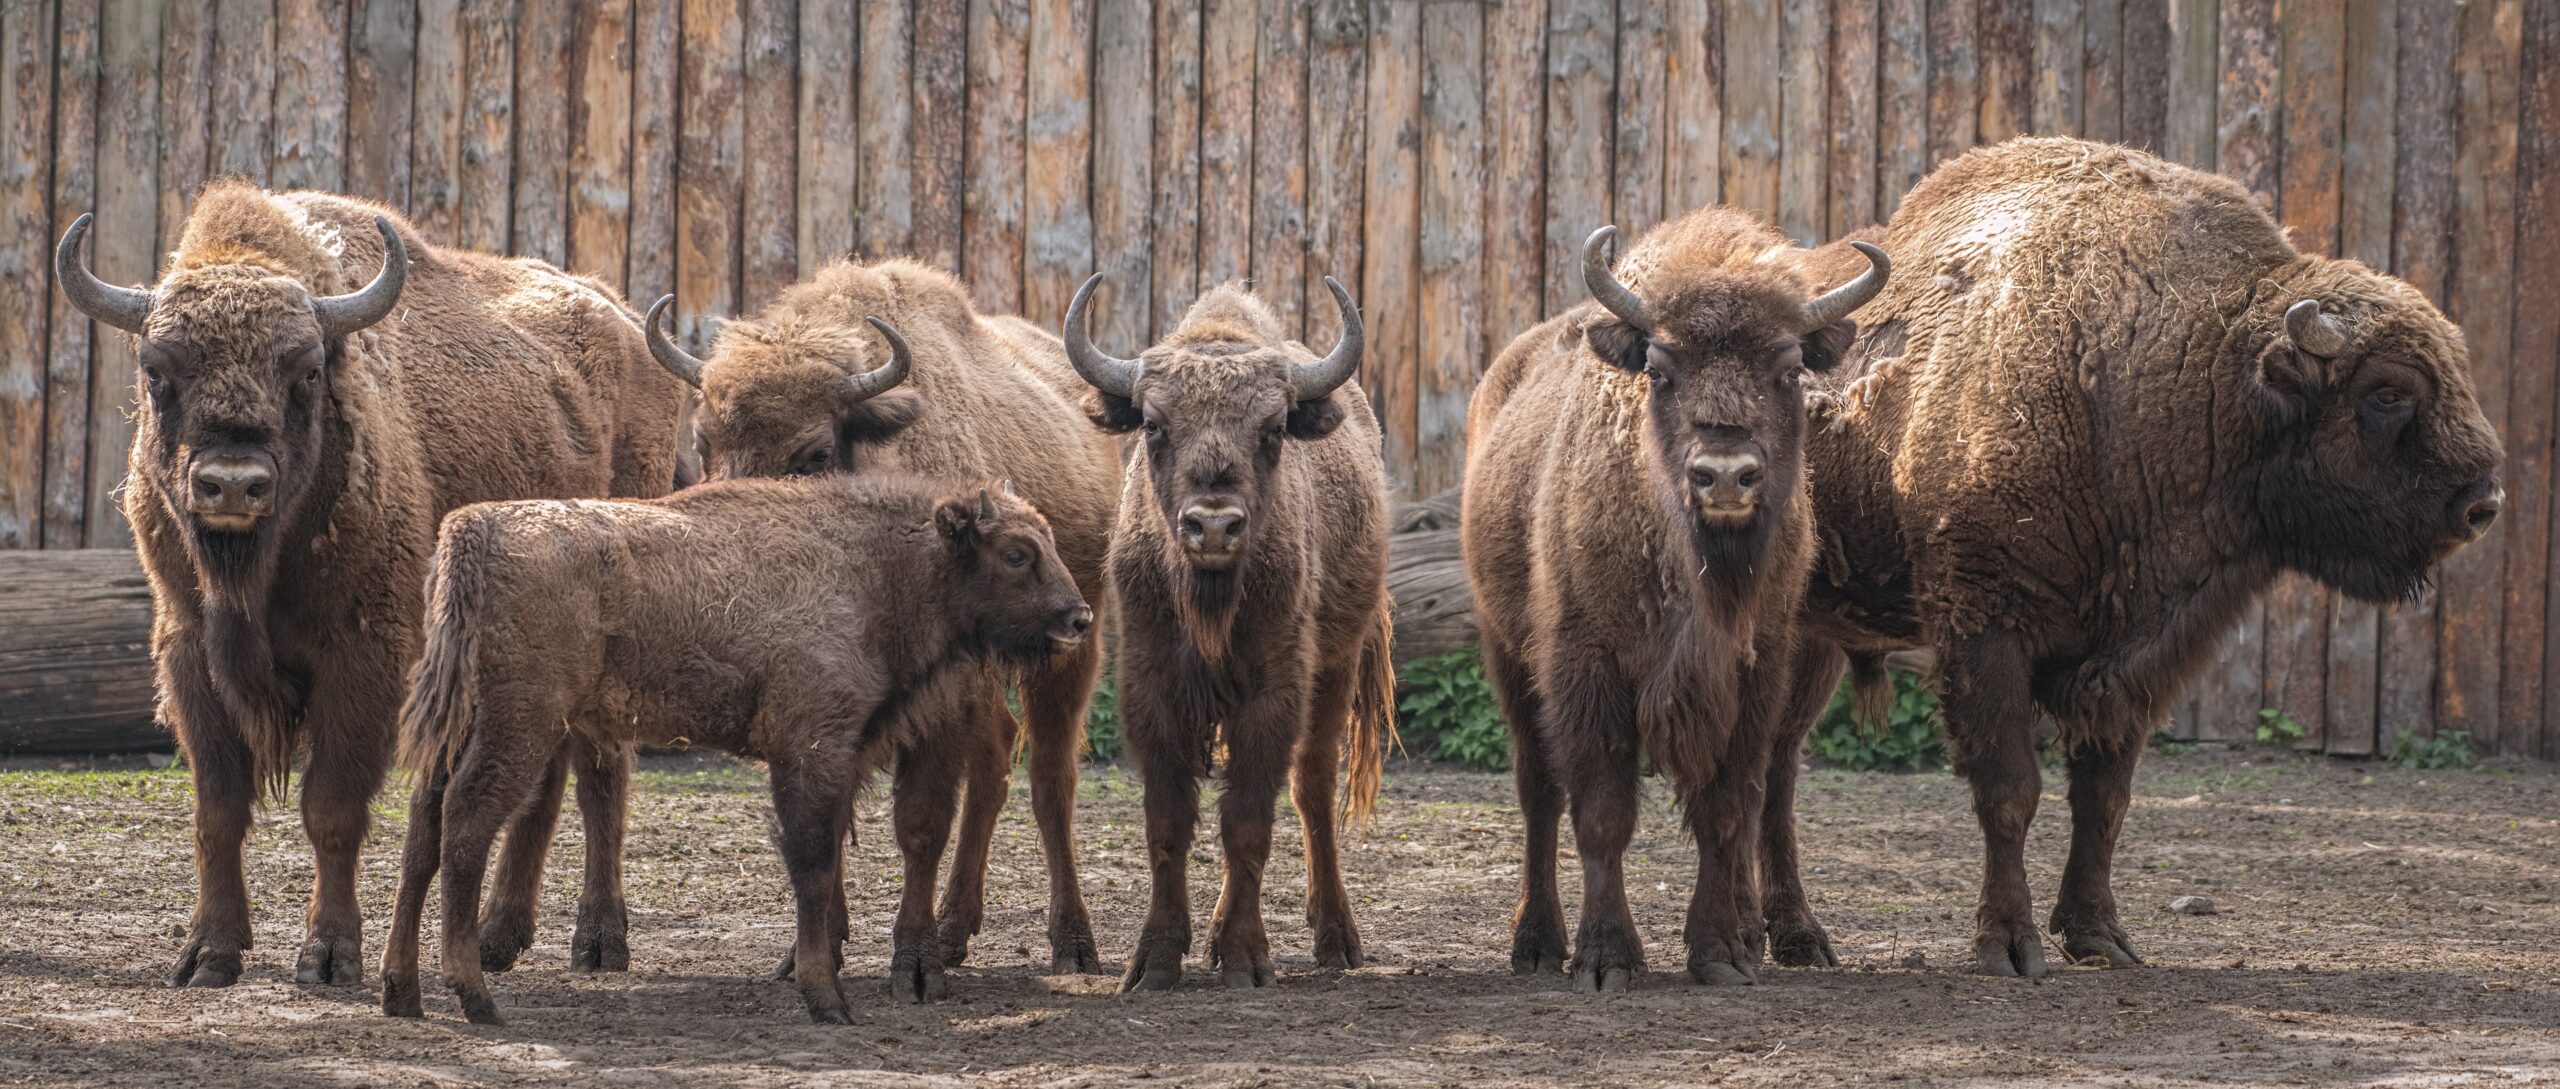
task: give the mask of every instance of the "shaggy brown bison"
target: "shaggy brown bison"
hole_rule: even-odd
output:
[[[1641,948],[1623,888],[1623,856],[1635,828],[1639,771],[1646,762],[1671,780],[1698,846],[1698,871],[1686,928],[1689,974],[1705,984],[1754,982],[1752,844],[1775,709],[1783,707],[1797,611],[1814,544],[1803,464],[1804,373],[1832,368],[1854,333],[1846,315],[1881,289],[1890,268],[1881,250],[1864,249],[1873,266],[1849,285],[1810,298],[1800,250],[1748,213],[1709,207],[1649,230],[1611,272],[1604,250],[1616,229],[1604,226],[1585,243],[1584,278],[1595,300],[1522,333],[1495,361],[1472,402],[1463,535],[1488,672],[1513,736],[1515,774],[1528,838],[1511,958],[1518,973],[1568,968],[1556,879],[1558,818],[1569,801],[1585,893],[1569,971],[1578,990],[1620,991],[1644,968]]]
[[[1191,941],[1187,870],[1199,806],[1198,787],[1222,744],[1226,755],[1221,816],[1226,881],[1212,926],[1211,959],[1229,986],[1258,987],[1275,981],[1260,901],[1278,788],[1287,777],[1308,845],[1307,913],[1320,966],[1357,968],[1363,956],[1340,872],[1335,832],[1336,770],[1347,759],[1350,816],[1365,817],[1378,791],[1384,745],[1393,737],[1391,621],[1383,586],[1387,529],[1379,429],[1353,377],[1362,353],[1362,323],[1342,286],[1328,278],[1342,317],[1341,339],[1322,359],[1287,338],[1267,305],[1234,284],[1215,288],[1196,302],[1170,337],[1132,360],[1105,355],[1087,340],[1086,313],[1098,274],[1071,301],[1064,327],[1067,356],[1093,390],[1086,403],[1096,424],[1109,434],[1143,433],[1143,447],[1128,463],[1109,555],[1120,608],[1118,690],[1128,749],[1142,779],[1152,891],[1148,916],[1124,977],[1124,989],[1164,990],[1178,982]]]
[[[1025,665],[1084,642],[1093,618],[1057,554],[1047,523],[1007,485],[953,495],[921,478],[881,476],[709,483],[658,501],[486,503],[450,516],[436,554],[426,646],[403,715],[406,762],[420,771],[383,985],[386,1014],[419,1016],[418,933],[428,884],[443,870],[444,971],[471,1022],[501,1022],[480,967],[476,913],[482,872],[503,816],[525,803],[563,726],[598,747],[677,738],[765,760],[797,908],[795,979],[815,1022],[849,1022],[838,978],[846,929],[842,864],[856,790],[893,756],[906,765],[963,757],[947,732],[967,726],[950,709],[975,698],[988,658]],[[937,982],[922,971],[934,954],[932,884],[950,828],[953,777],[901,771],[894,811],[906,876],[893,936],[892,986],[903,997]]]
[[[1956,767],[1970,781],[1987,851],[1974,960],[1991,975],[2044,974],[2021,851],[2041,790],[2035,738],[2039,713],[2055,721],[2068,775],[2073,840],[2050,925],[2073,960],[2138,964],[2110,891],[2111,858],[2144,741],[2235,619],[2281,570],[2299,571],[2365,601],[2404,601],[2424,587],[2431,565],[2479,535],[2498,514],[2500,445],[2475,403],[2459,331],[2409,285],[2352,261],[2302,254],[2238,184],[2132,150],[2066,139],[2023,139],[1969,153],[1930,176],[1900,204],[1887,243],[1908,271],[1863,310],[1864,336],[1816,396],[1808,451],[1823,542],[1804,617],[1810,636],[1788,735],[1800,740],[1851,655],[1867,663],[1892,647],[1935,647]],[[1783,963],[1828,963],[1833,958],[1797,887],[1789,820],[1794,761],[1775,763],[1764,843],[1769,937]]]
[[[440,516],[463,503],[517,496],[663,495],[673,478],[679,389],[652,366],[636,323],[610,291],[543,264],[431,247],[386,208],[354,199],[220,182],[202,192],[158,286],[147,290],[104,284],[79,259],[87,215],[66,232],[56,255],[59,283],[80,310],[139,339],[139,408],[124,504],[153,593],[159,713],[185,747],[194,781],[199,904],[173,982],[217,987],[237,980],[251,935],[241,849],[261,786],[280,794],[299,746],[308,741],[301,807],[318,870],[296,976],[306,982],[354,982],[362,970],[355,873],[372,799],[390,762],[403,675],[417,652],[422,585]],[[574,956],[579,967],[618,967],[625,959],[613,832],[619,829],[624,753],[589,755],[578,777],[581,809],[605,845],[592,849]],[[534,899],[566,766],[552,761],[542,803],[528,808],[515,828],[491,925],[510,941],[504,961],[530,941]]]
[[[911,260],[834,263],[788,291],[762,314],[725,325],[707,362],[687,355],[658,330],[662,298],[647,322],[652,349],[669,370],[703,390],[699,423],[708,474],[714,479],[898,469],[939,476],[1012,479],[1051,522],[1061,554],[1090,602],[1105,601],[1103,569],[1114,502],[1115,453],[1092,434],[1069,399],[1083,391],[1056,338],[1019,319],[976,314],[963,287],[949,275]],[[1098,675],[1102,648],[1097,640],[1034,668],[1022,678],[1033,804],[1052,884],[1048,920],[1054,972],[1093,972],[1101,969],[1075,867],[1072,810],[1087,705]],[[1017,727],[1003,700],[1004,677],[990,676],[975,699],[958,710],[979,722],[962,831],[940,920],[942,963],[959,964],[982,921],[987,853],[1006,798]],[[890,322],[911,342],[910,362],[882,355],[886,342],[865,320]]]

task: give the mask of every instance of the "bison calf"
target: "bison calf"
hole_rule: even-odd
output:
[[[1187,867],[1203,778],[1222,740],[1227,756],[1221,814],[1226,880],[1213,930],[1211,956],[1229,986],[1260,987],[1275,979],[1259,904],[1278,786],[1288,774],[1308,845],[1307,913],[1320,966],[1357,967],[1362,957],[1338,863],[1334,824],[1336,762],[1347,755],[1353,815],[1374,804],[1385,740],[1392,736],[1390,625],[1384,582],[1387,529],[1379,430],[1353,377],[1362,351],[1361,322],[1342,287],[1328,279],[1343,318],[1340,342],[1321,360],[1287,338],[1264,303],[1232,284],[1205,294],[1166,341],[1132,360],[1103,355],[1086,339],[1085,312],[1099,275],[1073,297],[1064,328],[1068,358],[1095,391],[1087,403],[1098,426],[1111,433],[1142,432],[1144,448],[1128,462],[1109,561],[1120,604],[1119,691],[1129,750],[1144,782],[1145,827],[1153,884],[1149,915],[1125,976],[1125,989],[1164,989],[1178,981],[1190,943]]]
[[[402,714],[406,763],[420,772],[384,980],[385,1013],[419,1016],[418,937],[428,883],[444,870],[444,970],[472,1022],[500,1021],[480,968],[476,903],[491,843],[506,815],[525,805],[564,729],[599,746],[685,739],[766,761],[798,913],[793,973],[814,1021],[844,1023],[850,1016],[838,981],[845,924],[841,864],[856,790],[893,756],[905,764],[953,759],[961,748],[932,733],[951,728],[950,701],[968,699],[990,659],[1032,664],[1082,643],[1093,621],[1042,517],[1007,486],[944,498],[918,478],[881,475],[792,481],[721,481],[649,502],[523,502],[469,507],[447,519],[434,564],[427,643]],[[903,774],[893,806],[906,877],[893,934],[892,987],[904,998],[931,984],[932,883],[952,821],[951,775]]]

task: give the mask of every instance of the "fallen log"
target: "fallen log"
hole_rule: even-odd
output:
[[[0,551],[0,753],[108,752],[171,748],[174,739],[153,721],[154,685],[149,648],[151,598],[134,552],[123,550]]]
[[[1389,545],[1388,589],[1393,598],[1395,635],[1392,656],[1400,664],[1474,647],[1479,637],[1461,550],[1459,533],[1460,491],[1453,488],[1438,495],[1401,506],[1395,512]]]

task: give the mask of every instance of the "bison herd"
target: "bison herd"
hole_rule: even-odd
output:
[[[988,852],[1022,734],[1048,876],[1053,970],[1103,969],[1076,869],[1073,809],[1083,719],[1111,639],[1153,890],[1125,962],[1126,990],[1173,987],[1194,947],[1188,874],[1203,778],[1218,775],[1223,875],[1207,961],[1234,988],[1274,982],[1261,888],[1283,785],[1306,832],[1307,917],[1320,966],[1362,964],[1335,828],[1373,806],[1394,727],[1381,431],[1358,384],[1364,321],[1339,283],[1340,340],[1319,355],[1241,285],[1208,291],[1163,341],[1123,359],[1087,338],[1097,275],[1064,313],[1063,335],[973,309],[959,280],[911,260],[832,263],[692,356],[605,286],[540,263],[440,248],[379,205],[219,182],[202,193],[155,287],[106,285],[81,263],[84,215],[57,250],[59,284],[80,310],[138,340],[138,420],[124,500],[154,597],[159,714],[185,747],[194,781],[198,906],[172,982],[230,985],[251,942],[242,850],[253,807],[299,764],[317,871],[298,979],[354,983],[362,960],[355,876],[370,804],[397,755],[416,780],[382,992],[386,1014],[421,1014],[419,936],[431,882],[442,874],[442,972],[473,1022],[501,1019],[486,979],[529,946],[544,855],[572,780],[588,845],[571,962],[584,971],[628,966],[620,838],[635,747],[689,741],[764,761],[798,925],[781,967],[817,1021],[844,1022],[845,858],[857,793],[887,768],[905,877],[887,962],[897,998],[938,997],[982,922]],[[1670,784],[1698,852],[1685,967],[1699,983],[1752,983],[1762,963],[1837,964],[1799,886],[1792,807],[1800,744],[1843,675],[1872,706],[1891,650],[1934,649],[1957,769],[1970,782],[1986,847],[1974,966],[1997,976],[2047,972],[2021,851],[2041,793],[2037,729],[2049,721],[2067,769],[2072,847],[2047,927],[2075,962],[2139,964],[2110,892],[2110,865],[2143,739],[2248,604],[2286,570],[2373,602],[2405,599],[2498,516],[2500,445],[2474,400],[2460,332],[2410,286],[2355,262],[2302,254],[2238,185],[2127,148],[2025,138],[1957,158],[1914,188],[1887,225],[1808,250],[1738,209],[1698,209],[1613,250],[1614,227],[1591,234],[1580,271],[1593,299],[1521,333],[1485,373],[1471,408],[1463,535],[1490,680],[1511,732],[1525,845],[1511,965],[1592,991],[1622,990],[1646,969],[1622,874],[1648,768]],[[1570,941],[1557,876],[1560,821],[1569,817],[1583,880]],[[957,822],[959,844],[937,909],[934,883]]]

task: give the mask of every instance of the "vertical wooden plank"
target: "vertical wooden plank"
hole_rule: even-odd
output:
[[[1049,325],[1061,319],[1073,293],[1092,272],[1093,229],[1089,200],[1090,157],[1092,138],[1089,67],[1093,40],[1093,0],[1035,0],[1031,9],[1026,158],[1024,312]],[[1096,306],[1106,311],[1119,308],[1130,285],[1122,282],[1097,298]]]
[[[1829,141],[1826,226],[1819,234],[1824,241],[1881,221],[1876,193],[1879,170],[1879,118],[1880,6],[1876,0],[1833,0],[1831,14],[1828,134]]]
[[[1152,289],[1150,220],[1153,195],[1150,180],[1153,95],[1138,92],[1152,84],[1152,19],[1146,0],[1096,0],[1094,14],[1092,202],[1093,271],[1104,273],[1115,304],[1093,315],[1092,332],[1115,352],[1134,353],[1139,345],[1150,343]]]
[[[677,174],[679,87],[682,11],[677,5],[653,2],[636,5],[633,23],[632,138],[628,297],[645,306],[676,289],[678,199]],[[688,308],[698,305],[679,299]]]
[[[1783,0],[1781,26],[1781,141],[1778,225],[1802,245],[1818,242],[1824,230],[1828,207],[1826,156],[1828,115],[1829,55],[1827,0]]]
[[[1482,348],[1486,139],[1483,94],[1484,9],[1472,4],[1426,3],[1422,14],[1423,114],[1419,340],[1421,366],[1415,376],[1413,444],[1417,452],[1406,490],[1413,497],[1428,496],[1457,485],[1463,474],[1468,403]]]
[[[455,245],[502,253],[510,244],[511,192],[514,167],[512,148],[514,13],[511,0],[464,0],[463,109],[461,114],[458,189],[459,229]]]
[[[1319,0],[1310,12],[1307,121],[1307,251],[1304,265],[1306,310],[1303,323],[1308,344],[1330,345],[1338,334],[1341,322],[1322,279],[1333,275],[1362,302],[1357,276],[1363,267],[1363,210],[1365,171],[1365,91],[1368,21],[1367,0]],[[1390,479],[1408,480],[1408,463],[1389,461]]]
[[[1618,5],[1612,180],[1615,218],[1622,232],[1631,238],[1677,210],[1665,207],[1668,39],[1666,4],[1631,0]],[[1444,45],[1426,46],[1426,66],[1431,48],[1460,48],[1453,39]]]
[[[1931,170],[1971,148],[1976,143],[1980,72],[1977,54],[1975,0],[1927,0],[1928,90],[1928,164]]]
[[[1744,208],[1775,222],[1780,217],[1780,170],[1785,52],[1780,5],[1796,0],[1732,0],[1726,4],[1724,26],[1724,137],[1722,202]],[[1573,270],[1578,253],[1565,253],[1563,266],[1554,265],[1556,254],[1551,251],[1551,269]],[[1550,130],[1564,126],[1572,117],[1558,110]],[[1550,195],[1562,201],[1562,191]],[[1558,108],[1551,93],[1551,110]]]
[[[511,252],[562,265],[567,259],[572,14],[569,0],[521,0],[516,26],[513,108]]]
[[[2035,68],[2034,39],[2034,0],[1977,0],[1981,90],[1977,135],[1982,144],[1998,143],[2031,130]]]
[[[869,260],[902,255],[912,246],[912,77],[911,0],[863,0],[857,97],[858,139],[859,143],[857,229],[859,251]]]
[[[1203,290],[1251,274],[1253,243],[1253,165],[1257,13],[1254,0],[1207,0],[1204,8],[1202,62],[1205,79],[1200,127],[1201,187],[1199,249],[1199,284]]]
[[[2080,134],[2090,139],[2112,142],[2123,141],[2124,58],[2123,53],[2123,0],[2088,0],[2083,19],[2083,46],[2081,75]]]
[[[631,0],[599,0],[580,6],[574,35],[572,125],[567,255],[569,268],[627,290],[632,204],[632,162],[634,67],[633,14]],[[644,311],[655,299],[635,300]]]
[[[1265,0],[1259,16],[1254,75],[1251,271],[1256,293],[1272,306],[1284,329],[1295,335],[1303,334],[1307,232],[1306,110],[1307,92],[1307,10],[1292,0]]]
[[[1545,316],[1545,173],[1547,13],[1545,0],[1510,0],[1489,11],[1486,102],[1493,119],[1492,192],[1487,210],[1485,360]],[[1693,174],[1702,162],[1711,175],[1716,169],[1717,153],[1683,152],[1680,174],[1689,191],[1684,205],[1704,190],[1710,202],[1720,182]],[[1674,72],[1675,101],[1689,94],[1714,94],[1714,70],[1702,67],[1693,82]],[[1699,140],[1714,146],[1722,140],[1719,127],[1706,127],[1694,132],[1683,129],[1684,148]],[[1715,122],[1721,111],[1695,109],[1684,123]],[[1710,64],[1720,62],[1721,53],[1710,40],[1703,52]],[[1387,190],[1371,185],[1372,201],[1386,199]],[[1372,246],[1381,245],[1373,231]]]
[[[457,244],[462,236],[461,205],[461,126],[465,107],[463,74],[466,45],[461,0],[419,0],[417,19],[417,57],[412,108],[409,218],[425,237],[440,244]]]
[[[1022,229],[1025,192],[1025,131],[1029,13],[1023,0],[972,0],[969,39],[969,177],[964,216],[964,269],[972,286],[975,306],[991,313],[1010,313],[1023,311],[1023,268]],[[1031,319],[1052,328],[1061,315],[1031,314]]]
[[[2502,636],[2502,715],[2511,723],[2534,725],[2537,740],[2531,755],[2547,759],[2560,753],[2560,717],[2547,702],[2553,690],[2550,654],[2560,643],[2549,635],[2560,619],[2548,611],[2560,597],[2549,593],[2555,395],[2555,372],[2560,372],[2560,309],[2544,303],[2560,297],[2560,261],[2517,260],[2508,429],[2505,437],[2509,451],[2504,630]],[[2560,181],[2560,2],[2530,0],[2524,8],[2520,38],[2520,107],[2517,190],[2519,255],[2560,252]],[[2510,751],[2526,752],[2521,742]]]
[[[776,299],[798,275],[796,204],[796,30],[799,0],[745,0],[741,33],[741,129],[744,141],[741,181],[741,312],[755,312]]]
[[[799,71],[796,132],[798,137],[795,222],[798,273],[805,278],[823,264],[852,255],[857,249],[855,194],[859,172],[854,86],[858,62],[855,10],[851,4],[812,2],[801,4],[798,33]]]
[[[1664,158],[1666,172],[1665,217],[1719,202],[1722,182],[1723,99],[1722,0],[1669,0],[1667,19],[1666,137]],[[1486,102],[1491,111],[1490,137],[1496,141],[1494,185],[1508,184],[1499,164],[1501,133],[1515,122],[1504,113],[1505,90],[1499,74],[1508,62],[1502,55],[1503,27],[1516,0],[1489,15]],[[1498,268],[1489,270],[1486,301],[1489,315],[1500,312],[1496,296],[1503,273]],[[1495,255],[1496,236],[1489,224],[1487,243],[1488,257]],[[1492,211],[1496,225],[1506,216],[1498,201]],[[1920,0],[1891,0],[1915,5]]]
[[[106,0],[100,11],[101,65],[98,82],[98,218],[91,234],[91,269],[110,284],[147,284],[156,280],[163,228],[157,221],[161,190],[157,158],[161,96],[157,69],[162,58],[161,5],[153,0]],[[95,362],[90,373],[86,545],[95,548],[128,547],[132,535],[120,509],[138,375],[129,337],[96,334],[93,328]]]
[[[348,0],[276,0],[278,46],[272,108],[274,127],[270,178],[277,188],[343,188],[348,104],[347,65]]]
[[[211,111],[213,172],[267,182],[270,157],[270,128],[275,80],[275,0],[218,0],[216,15]]]
[[[214,40],[214,13],[209,4],[184,4],[165,8],[162,19],[163,51],[159,58],[158,145],[160,252],[173,248],[176,234],[210,169],[210,112],[205,105],[211,101]],[[101,345],[115,338],[101,338]]]
[[[2342,122],[2339,254],[2379,269],[2391,265],[2396,147],[2397,0],[2350,0],[2345,11],[2344,97]],[[2326,751],[2350,756],[2375,752],[2378,742],[2379,609],[2372,605],[2333,594],[2328,651]]]
[[[2460,13],[2456,0],[2402,0],[2398,11],[2399,63],[2396,106],[2398,119],[2393,248],[2394,271],[2441,305],[2446,299],[2451,274],[2454,189],[2455,125],[2453,70]],[[2378,701],[2383,745],[2402,732],[2432,735],[2436,657],[2435,601],[2386,609],[2382,620]]]
[[[1606,0],[1551,0],[1549,9],[1546,153],[1545,313],[1552,314],[1576,304],[1587,295],[1577,273],[1582,243],[1591,231],[1614,220],[1609,179],[1611,160],[1611,51],[1615,28],[1613,4]],[[1772,80],[1767,132],[1775,143],[1775,86]],[[1769,198],[1775,203],[1775,169],[1770,170]]]
[[[410,205],[410,153],[413,93],[417,62],[418,0],[355,0],[349,45],[346,186],[348,192],[404,208]],[[610,0],[607,6],[627,9],[628,0]],[[618,265],[612,278],[620,279]],[[628,95],[626,70],[624,95]]]
[[[964,226],[967,63],[966,8],[961,3],[937,2],[918,6],[914,24],[914,153],[912,247],[917,258],[957,274],[961,271]]]
[[[1927,4],[1923,0],[1882,0],[1877,116],[1878,142],[1876,220],[1888,221],[1903,195],[1925,174],[1928,168],[1929,101]]]
[[[1153,44],[1154,51],[1152,161],[1153,208],[1151,230],[1152,319],[1145,338],[1150,344],[1172,330],[1199,290],[1201,191],[1200,137],[1202,82],[1201,55],[1202,13],[1200,0],[1160,0],[1154,5]]]
[[[2340,6],[2292,4],[2281,9],[2281,159],[2278,203],[2295,245],[2309,252],[2337,254],[2342,175],[2340,147],[2343,135],[2340,105],[2346,92],[2342,62],[2345,37],[2344,9]],[[2305,576],[2285,575],[2271,591],[2266,605],[2267,671],[2264,704],[2283,710],[2305,729],[2307,747],[2325,747],[2329,742],[2327,690],[2329,618],[2334,611],[2326,589]]]
[[[2220,82],[2217,70],[2220,45],[2217,0],[2167,0],[2169,41],[2168,104],[2162,147],[2166,157],[2203,169],[2213,169],[2218,119],[2216,105]]]
[[[2098,16],[2098,5],[2078,0],[2034,0],[2034,69],[2032,81],[2032,125],[2035,132],[2049,134],[2077,134],[2083,131],[2087,51],[2085,19]]]
[[[705,348],[713,330],[711,322],[739,313],[740,214],[743,185],[743,120],[740,115],[743,51],[740,0],[684,0],[679,53],[679,140],[677,148],[675,288],[679,334],[695,352]]]
[[[2170,96],[2169,84],[2172,53],[2168,0],[2122,0],[2123,40],[2122,130],[2119,137],[2125,144],[2165,154]]]
[[[49,311],[49,282],[43,271],[50,254],[53,153],[55,11],[46,0],[13,0],[0,7],[0,131],[8,141],[0,149],[0,314],[9,315],[0,321],[0,549],[33,548],[41,543],[45,460],[47,336],[43,318]]]
[[[1360,296],[1363,305],[1367,354],[1361,379],[1382,425],[1387,465],[1413,465],[1416,457],[1415,394],[1421,365],[1422,303],[1423,110],[1426,49],[1442,42],[1425,43],[1423,10],[1430,0],[1378,0],[1373,9],[1366,108],[1372,137],[1366,149],[1365,251]]]
[[[68,299],[52,289],[49,261],[39,259],[10,278],[41,295],[27,311],[25,335],[43,356],[33,364],[43,373],[44,441],[39,545],[48,548],[81,548],[86,533],[90,411],[89,404],[94,326]],[[37,222],[37,240],[48,245],[81,212],[97,207],[98,85],[101,65],[99,0],[62,0],[54,14],[54,102],[50,222]],[[26,245],[23,221],[11,235],[13,245]],[[19,132],[18,119],[14,116],[0,131]],[[8,179],[13,185],[21,182],[13,168]],[[0,351],[0,361],[14,358]]]
[[[2454,230],[2449,257],[2448,314],[2464,328],[2476,396],[2491,426],[2502,436],[2509,432],[2509,392],[2517,211],[2515,191],[2519,107],[2518,70],[2522,25],[2520,0],[2472,0],[2459,10],[2456,92]],[[2503,549],[2509,536],[2504,520],[2440,566],[2438,673],[2435,686],[2437,729],[2467,731],[2485,752],[2531,751],[2533,722],[2503,722],[2500,713]]]

